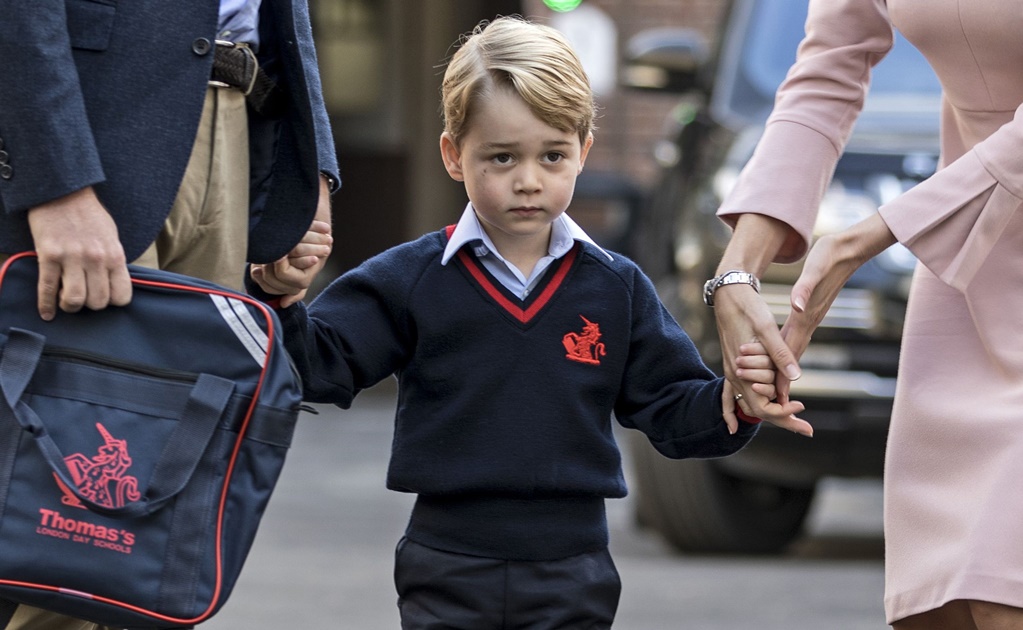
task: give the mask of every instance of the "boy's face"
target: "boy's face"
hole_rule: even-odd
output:
[[[572,199],[576,179],[582,169],[592,138],[582,145],[577,133],[556,129],[537,118],[522,99],[510,88],[499,88],[479,100],[459,147],[446,132],[441,138],[441,150],[446,169],[453,179],[464,182],[467,193],[488,235],[501,252],[526,248],[546,248],[552,222],[565,211]]]

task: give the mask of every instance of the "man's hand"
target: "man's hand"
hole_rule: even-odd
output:
[[[48,321],[55,317],[58,304],[61,310],[72,313],[85,307],[95,311],[111,305],[122,306],[131,302],[132,287],[126,264],[124,249],[120,242],[116,225],[112,218],[89,187],[28,210],[28,221],[35,245],[39,265],[38,308],[41,318]]]
[[[316,216],[309,229],[301,240],[287,255],[272,263],[259,265],[251,265],[250,270],[251,277],[266,292],[284,296],[281,301],[281,307],[287,307],[303,299],[314,278],[323,269],[332,250],[331,215],[329,190],[325,179],[321,177],[320,195]]]

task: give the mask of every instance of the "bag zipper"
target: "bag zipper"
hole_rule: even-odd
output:
[[[198,374],[190,372],[168,368],[161,368],[134,363],[71,348],[49,346],[43,350],[42,356],[66,362],[109,369],[168,380],[190,383],[195,383],[198,379]]]

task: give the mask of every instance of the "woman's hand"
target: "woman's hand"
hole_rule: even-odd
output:
[[[714,296],[714,313],[721,346],[724,374],[736,394],[741,393],[749,414],[766,420],[786,418],[802,411],[802,406],[790,406],[787,397],[788,389],[777,391],[777,405],[767,407],[771,400],[752,389],[751,384],[736,376],[736,358],[741,355],[741,345],[757,341],[763,345],[765,354],[769,356],[779,375],[793,380],[799,377],[800,372],[796,356],[785,343],[774,317],[763,298],[751,286],[740,284],[719,287]],[[760,277],[791,234],[791,228],[777,220],[760,214],[743,214],[737,220],[733,234],[718,266],[718,272],[734,269],[748,271]],[[778,404],[784,408],[779,411]]]
[[[847,281],[862,264],[894,243],[895,238],[878,213],[841,232],[822,237],[814,244],[805,261],[801,275],[792,288],[791,297],[791,312],[781,331],[786,344],[800,357],[808,344],[813,333]],[[787,383],[779,383],[779,389],[787,387]]]

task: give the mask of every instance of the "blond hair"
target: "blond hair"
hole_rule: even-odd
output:
[[[466,131],[476,102],[499,86],[511,88],[522,98],[536,117],[558,130],[577,132],[583,145],[593,130],[596,107],[588,78],[579,59],[564,36],[555,29],[514,16],[498,18],[491,22],[482,22],[468,35],[461,38],[459,48],[448,63],[442,85],[442,103],[445,128],[457,145]]]

